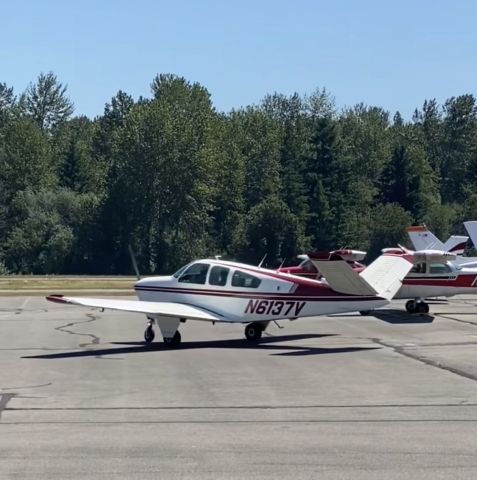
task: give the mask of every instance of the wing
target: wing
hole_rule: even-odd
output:
[[[227,321],[223,316],[215,312],[210,311],[194,306],[185,304],[170,302],[152,302],[137,300],[102,299],[96,298],[70,297],[66,297],[59,295],[51,295],[45,298],[49,301],[64,304],[78,305],[88,307],[106,309],[123,311],[137,313],[143,313],[147,315],[158,315],[167,317],[182,318],[207,321]]]

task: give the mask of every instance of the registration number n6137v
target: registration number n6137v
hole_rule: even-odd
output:
[[[249,300],[244,312],[245,313],[264,315],[273,315],[275,316],[282,315],[286,317],[290,315],[294,317],[299,315],[299,314],[306,304],[306,302],[271,300]]]

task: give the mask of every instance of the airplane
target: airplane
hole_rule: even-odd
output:
[[[279,272],[288,273],[312,279],[319,279],[323,276],[321,274],[314,265],[309,256],[305,254],[301,254],[296,257],[301,261],[299,265],[283,267],[279,267],[277,270]],[[366,252],[352,249],[338,249],[330,252],[330,255],[338,255],[350,265],[358,273],[364,270],[365,266],[360,262],[366,257]]]
[[[354,271],[350,265],[337,254],[327,253],[314,260],[315,266],[335,272],[327,283],[273,270],[217,259],[198,260],[186,265],[170,276],[151,277],[138,280],[134,286],[139,300],[102,299],[51,295],[46,299],[57,303],[146,314],[148,321],[144,334],[145,343],[151,343],[155,337],[154,326],[158,326],[166,346],[177,347],[182,340],[178,327],[187,320],[236,323],[246,324],[245,336],[248,341],[258,341],[271,321],[300,318],[362,310],[371,310],[387,305],[401,286],[401,281],[412,268],[412,259],[402,252],[397,255],[391,253],[382,255],[360,273]]]
[[[396,248],[387,248],[382,250],[382,254],[406,255],[413,258],[414,265],[403,280],[402,285],[394,295],[394,299],[408,299],[405,306],[407,312],[424,314],[429,312],[429,304],[424,300],[429,297],[449,297],[459,294],[477,294],[477,267],[471,263],[460,264],[456,262],[457,254],[431,249],[417,251],[409,250],[401,246]],[[335,281],[326,264],[317,264],[314,254],[309,254],[306,261],[310,263],[305,272],[308,276],[313,275],[317,278],[321,277],[323,282]],[[294,271],[296,275],[303,275],[304,269],[296,266]],[[350,252],[359,252],[359,256],[365,252],[355,251],[350,250],[349,258],[357,258],[357,255]],[[363,315],[368,315],[372,311],[363,309],[359,311]],[[360,269],[365,267],[356,267],[356,262],[350,262],[352,268]]]
[[[463,255],[469,236],[460,236],[452,235],[444,244],[424,225],[421,226],[411,226],[406,228],[409,237],[416,251],[429,250],[436,250],[454,253],[457,255]]]

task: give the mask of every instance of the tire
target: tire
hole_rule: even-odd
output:
[[[369,316],[371,314],[372,310],[366,310],[358,312],[363,316]]]
[[[154,340],[155,336],[154,330],[153,330],[152,326],[148,326],[145,331],[144,334],[144,339],[146,343],[150,343]]]
[[[245,337],[246,337],[248,341],[259,341],[262,335],[263,329],[261,325],[255,322],[248,324],[245,328]]]
[[[417,312],[421,314],[427,314],[429,311],[429,305],[425,302],[419,302],[417,305]]]
[[[176,331],[173,337],[165,338],[164,339],[164,343],[166,346],[174,348],[179,346],[181,342],[181,335],[179,331]]]
[[[408,300],[406,303],[405,307],[407,312],[410,313],[416,313],[417,309],[417,302],[414,300]]]

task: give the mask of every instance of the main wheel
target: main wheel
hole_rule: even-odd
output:
[[[149,325],[146,329],[144,333],[144,339],[146,343],[150,343],[154,340],[155,336],[154,330],[153,329],[151,325]]]
[[[373,311],[371,310],[364,310],[359,312],[362,316],[366,316],[371,315],[369,314]]]
[[[416,313],[417,309],[417,302],[414,300],[408,300],[406,303],[405,307],[408,313]]]
[[[425,302],[418,302],[417,305],[417,312],[421,314],[425,314],[429,312],[429,305]]]
[[[261,325],[255,322],[248,324],[245,328],[245,335],[248,341],[257,341],[261,338],[263,329]]]
[[[164,337],[164,344],[169,347],[176,347],[180,345],[181,341],[181,335],[179,331],[176,331],[173,337]]]

